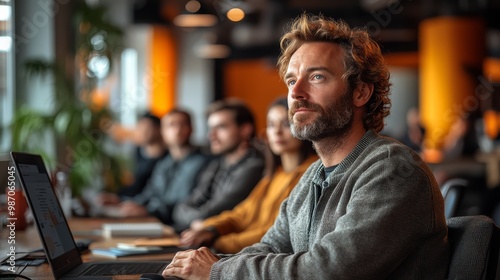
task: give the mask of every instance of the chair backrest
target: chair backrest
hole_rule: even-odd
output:
[[[448,275],[448,279],[487,280],[500,279],[499,267],[500,235],[500,230],[490,218],[485,216],[464,216],[447,219],[448,230],[448,234],[451,250],[451,255]]]
[[[457,216],[458,209],[462,199],[464,191],[464,188],[468,186],[468,181],[464,179],[458,178],[454,178],[447,181],[442,185],[440,189],[444,200],[445,212],[445,217],[446,219]]]

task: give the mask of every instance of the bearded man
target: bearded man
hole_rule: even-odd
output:
[[[282,52],[278,62],[280,74],[288,88],[289,117],[293,136],[312,141],[320,159],[311,165],[287,199],[282,203],[279,215],[272,226],[259,242],[232,256],[218,256],[211,253],[208,248],[179,252],[163,272],[163,276],[175,276],[187,279],[440,279],[446,278],[450,252],[442,197],[438,186],[430,170],[415,152],[395,140],[379,135],[384,125],[383,118],[389,114],[389,73],[379,47],[364,30],[352,29],[343,22],[327,19],[321,16],[302,15],[294,21],[289,32],[282,37],[281,44]]]

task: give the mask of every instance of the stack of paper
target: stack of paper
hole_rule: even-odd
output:
[[[158,222],[159,223],[106,223],[102,225],[102,230],[103,236],[107,238],[118,237],[159,237],[163,236],[164,232],[164,228],[163,224]]]
[[[181,249],[177,247],[159,247],[153,248],[154,247],[143,248],[131,248],[113,247],[111,248],[101,248],[91,249],[92,254],[97,255],[114,258],[125,257],[131,256],[146,255],[168,253],[176,253]]]
[[[136,240],[131,241],[128,243],[118,243],[116,247],[108,248],[97,248],[91,250],[93,254],[98,255],[115,258],[131,256],[144,255],[166,253],[175,253],[184,249],[180,247],[179,237],[167,237],[165,238],[140,238]]]
[[[137,247],[143,247],[154,246],[165,247],[176,246],[180,246],[180,240],[178,236],[169,236],[171,237],[157,238],[140,238],[135,240],[130,243],[122,243],[120,244],[130,246]]]

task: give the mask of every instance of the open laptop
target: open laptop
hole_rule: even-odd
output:
[[[10,157],[8,153],[2,154],[4,153],[0,153],[0,186],[4,187],[8,185],[8,172],[7,172],[9,165],[11,161]],[[4,195],[5,191],[4,189],[0,189],[0,194]],[[7,199],[3,200],[1,201],[7,201],[5,200]]]
[[[2,154],[4,153],[0,153],[0,209],[5,208],[7,208],[7,199],[6,190],[7,190],[6,186],[8,186],[8,168],[11,161],[10,157],[8,153]],[[6,223],[7,225],[7,217],[3,215],[0,215],[0,225],[3,227]],[[17,181],[16,184],[20,184]],[[1,256],[0,259],[2,259]]]
[[[19,177],[34,218],[43,247],[55,279],[110,279],[114,276],[123,275],[131,275],[147,273],[161,273],[168,264],[168,261],[144,262],[137,261],[133,262],[114,261],[102,262],[83,262],[58,200],[52,186],[46,169],[41,156],[23,153],[11,152],[11,157],[16,167],[16,172]]]

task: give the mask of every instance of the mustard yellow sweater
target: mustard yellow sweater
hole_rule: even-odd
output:
[[[259,242],[261,238],[272,225],[278,214],[282,202],[290,193],[306,170],[318,157],[312,156],[307,159],[293,171],[289,172],[284,172],[281,167],[277,169],[273,175],[262,178],[247,198],[231,210],[225,211],[220,214],[204,220],[204,227],[215,227],[220,236],[216,240],[214,244],[214,248],[221,253],[236,253],[245,247],[253,244]]]

